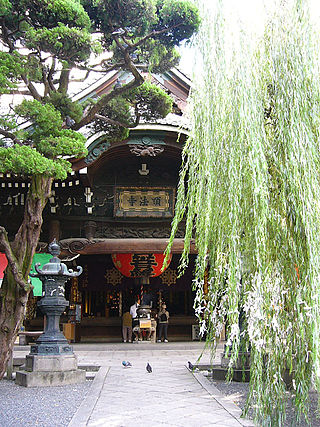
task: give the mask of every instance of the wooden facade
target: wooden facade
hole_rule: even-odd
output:
[[[195,323],[193,312],[192,273],[194,262],[191,254],[190,267],[182,277],[178,278],[177,270],[183,246],[184,226],[180,227],[173,245],[173,256],[169,267],[161,276],[150,278],[149,283],[144,285],[136,278],[122,276],[113,264],[111,255],[119,253],[146,254],[163,253],[170,235],[183,145],[188,135],[185,115],[190,85],[189,80],[176,69],[162,75],[152,75],[153,81],[169,92],[174,101],[174,112],[159,123],[144,123],[131,130],[128,139],[110,144],[101,133],[88,137],[88,157],[73,162],[73,172],[64,182],[58,181],[53,183],[52,194],[44,212],[44,222],[38,252],[45,252],[47,244],[56,237],[62,248],[62,258],[71,265],[82,265],[85,271],[78,279],[68,283],[66,289],[70,304],[67,320],[78,323],[78,339],[89,341],[100,340],[120,340],[121,313],[133,303],[137,295],[148,292],[152,294],[156,304],[161,298],[165,301],[171,314],[169,334],[176,339],[191,339],[191,324]],[[0,220],[12,239],[22,217],[28,182],[9,175],[0,176]],[[75,98],[84,99],[109,92],[116,82],[127,79],[125,73],[112,72],[105,78],[79,93]],[[38,329],[39,319],[32,320],[29,326]],[[196,253],[193,245],[190,253]]]

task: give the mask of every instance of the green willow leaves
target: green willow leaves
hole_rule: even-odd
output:
[[[309,0],[269,1],[264,10],[264,19],[257,31],[234,13],[231,1],[216,0],[209,10],[202,1],[203,23],[197,41],[203,64],[197,71],[192,97],[192,132],[184,150],[173,229],[168,252],[180,220],[186,220],[185,248],[181,261],[182,271],[188,263],[190,240],[194,237],[198,251],[194,284],[196,290],[195,309],[201,328],[213,350],[225,322],[231,355],[230,369],[240,350],[251,350],[251,375],[248,405],[254,405],[255,420],[262,426],[284,426],[287,396],[284,378],[287,373],[291,378],[297,419],[308,416],[309,388],[314,383],[319,391],[320,359],[319,346],[320,330],[320,187],[319,136],[320,105],[319,32],[311,23]],[[204,293],[204,277],[208,270],[208,292]]]

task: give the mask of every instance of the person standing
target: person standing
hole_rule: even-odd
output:
[[[130,313],[132,317],[132,319],[136,319],[137,317],[137,308],[139,307],[140,303],[140,298],[137,298],[135,302],[130,308]]]
[[[125,343],[128,341],[130,344],[132,341],[132,317],[129,311],[127,310],[126,310],[123,315],[122,318],[122,324],[123,342]]]
[[[158,342],[161,342],[161,338],[163,333],[164,341],[166,343],[168,342],[167,335],[168,326],[169,320],[169,313],[166,309],[166,304],[164,303],[162,303],[161,308],[158,314],[159,329],[158,334]]]
[[[137,310],[140,304],[140,299],[139,296],[136,300],[135,304],[133,304],[130,308],[130,313],[132,317],[133,321],[133,332],[135,336],[135,341],[142,340],[142,337],[139,324],[139,319],[137,315]]]

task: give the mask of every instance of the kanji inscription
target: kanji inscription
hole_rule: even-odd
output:
[[[115,216],[120,217],[135,217],[133,216],[142,217],[173,217],[174,189],[165,188],[140,189],[142,188],[116,188],[115,201]]]

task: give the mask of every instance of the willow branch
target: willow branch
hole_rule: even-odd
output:
[[[8,262],[8,264],[16,282],[23,290],[27,291],[28,289],[28,285],[24,279],[21,272],[18,267],[18,263],[10,245],[7,233],[4,227],[0,226],[0,246],[7,258]]]

